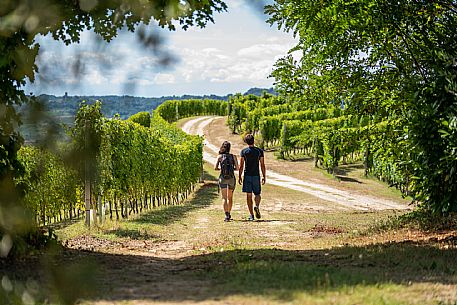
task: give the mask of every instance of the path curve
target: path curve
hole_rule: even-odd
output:
[[[337,210],[346,210],[346,209],[366,211],[375,210],[389,210],[387,209],[403,210],[410,209],[407,205],[401,204],[390,200],[380,199],[363,195],[351,193],[347,191],[338,189],[325,185],[298,179],[285,175],[280,174],[268,169],[267,176],[268,178],[267,183],[278,186],[287,188],[312,195],[318,198],[331,202],[335,204],[334,209]],[[204,136],[204,130],[212,121],[221,117],[213,116],[203,116],[188,121],[182,126],[182,130],[189,134],[194,134]],[[210,164],[215,164],[218,151],[218,147],[204,139],[204,144],[203,159]]]

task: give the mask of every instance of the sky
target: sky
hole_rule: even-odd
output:
[[[173,32],[152,26],[145,29],[147,35],[153,33],[159,36],[163,42],[158,50],[139,43],[138,34],[124,31],[110,43],[101,42],[94,33],[87,31],[82,32],[80,43],[67,46],[48,37],[39,37],[40,51],[37,63],[39,72],[34,83],[28,83],[25,87],[25,92],[34,94],[73,95],[129,95],[149,97],[190,94],[195,95],[213,94],[224,95],[231,93],[243,93],[253,87],[269,88],[273,86],[274,79],[268,78],[276,60],[286,55],[296,42],[292,34],[283,32],[265,22],[267,17],[241,0],[227,0],[228,12],[214,14],[215,23],[210,23],[204,28],[191,28],[186,31],[179,29]]]

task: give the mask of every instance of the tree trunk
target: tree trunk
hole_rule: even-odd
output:
[[[114,203],[116,215],[116,220],[117,220],[121,219],[119,217],[118,202],[116,196],[114,196]]]

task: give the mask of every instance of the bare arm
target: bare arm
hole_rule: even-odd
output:
[[[262,179],[262,184],[265,184],[266,180],[266,169],[264,161],[264,157],[261,157],[260,160],[260,164],[262,175],[263,176]]]
[[[234,157],[235,168],[233,169],[238,170],[239,170],[239,166],[238,161],[236,155],[233,155]]]
[[[216,161],[215,168],[213,169],[218,170],[220,170],[219,165],[221,160],[219,159],[221,159],[220,156],[221,158],[220,154],[217,158],[217,163]]]
[[[242,175],[244,167],[244,159],[242,156],[240,159],[239,172],[239,176],[238,181],[241,186],[242,183]]]

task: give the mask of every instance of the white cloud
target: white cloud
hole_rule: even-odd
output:
[[[174,84],[175,82],[175,76],[171,74],[167,73],[158,73],[154,78],[154,83],[159,85],[162,84]]]
[[[220,53],[220,50],[216,48],[205,48],[201,50],[202,52],[203,53],[209,55],[216,53]]]
[[[275,43],[279,41],[279,38],[276,36],[273,36],[269,37],[265,40],[268,42]]]
[[[177,79],[185,82],[198,81],[207,81],[215,83],[225,83],[244,82],[256,83],[260,85],[271,85],[272,80],[268,78],[277,59],[285,55],[292,46],[292,43],[287,44],[269,43],[265,42],[250,45],[239,49],[232,52],[219,47],[198,49],[197,46],[193,48],[187,47],[174,50],[182,60],[180,64],[177,68]]]
[[[274,58],[274,56],[280,54],[285,54],[292,47],[291,45],[269,44],[256,44],[249,47],[241,49],[236,54],[242,57],[258,59],[261,58]]]
[[[230,0],[226,2],[229,10],[232,9],[237,9],[245,6],[245,0]]]
[[[85,78],[89,83],[97,85],[101,85],[109,81],[108,80],[99,70],[90,70],[88,74],[85,75]]]

